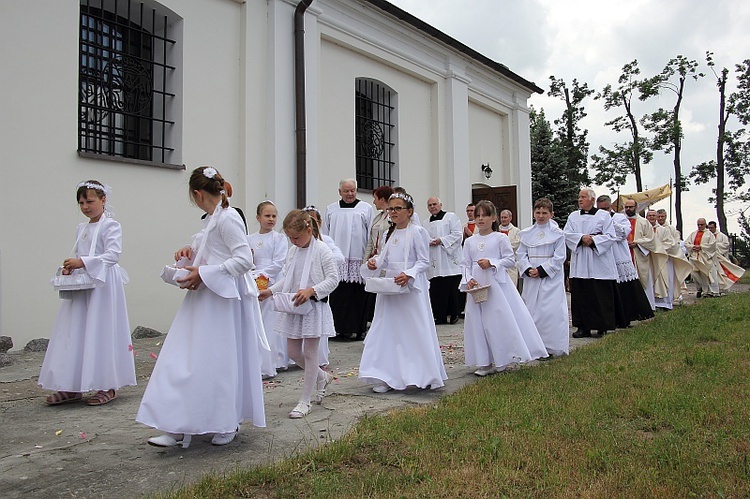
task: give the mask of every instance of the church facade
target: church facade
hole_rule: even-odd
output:
[[[109,201],[123,228],[122,264],[132,279],[126,288],[131,326],[143,325],[166,331],[184,293],[160,282],[159,271],[200,227],[200,212],[189,202],[186,183],[192,168],[213,165],[233,184],[232,204],[247,212],[250,233],[256,231],[255,206],[266,198],[275,201],[281,215],[305,203],[323,207],[336,199],[339,179],[357,178],[362,200],[371,202],[370,190],[384,184],[403,186],[412,194],[423,217],[428,196],[439,195],[446,209],[462,214],[474,188],[511,188],[516,194],[519,225],[531,224],[531,195],[528,98],[541,88],[386,1],[374,0],[236,0],[28,0],[0,5],[0,111],[0,147],[4,160],[0,253],[0,334],[13,336],[18,348],[31,338],[48,336],[59,304],[48,280],[69,253],[75,239],[75,224],[85,221],[74,200],[77,182],[94,178],[113,187]]]

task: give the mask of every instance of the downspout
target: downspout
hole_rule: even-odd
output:
[[[301,0],[295,9],[294,20],[294,68],[295,80],[296,156],[296,200],[298,208],[303,208],[306,204],[306,115],[305,84],[305,66],[304,13],[314,0]]]

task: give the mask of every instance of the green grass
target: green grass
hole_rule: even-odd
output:
[[[633,329],[613,334],[564,358],[484,379],[431,406],[395,411],[387,415],[367,417],[343,440],[269,467],[241,471],[225,476],[209,476],[172,497],[673,497],[749,497],[750,491],[750,294],[744,293],[684,306]]]

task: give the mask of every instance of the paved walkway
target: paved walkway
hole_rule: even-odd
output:
[[[159,355],[161,338],[134,340],[138,386],[120,390],[118,400],[104,406],[94,408],[79,403],[48,408],[44,403],[45,391],[36,385],[43,353],[15,353],[15,365],[0,369],[0,495],[5,498],[32,495],[42,497],[135,497],[150,493],[167,491],[194,481],[210,471],[220,473],[239,467],[249,467],[272,462],[342,437],[365,414],[381,413],[395,408],[430,403],[478,379],[463,363],[463,321],[455,325],[437,326],[448,378],[444,388],[435,391],[414,389],[377,395],[357,381],[357,370],[363,346],[361,342],[341,343],[331,342],[331,369],[336,377],[324,402],[302,420],[291,420],[286,416],[295,404],[302,385],[303,373],[298,368],[282,373],[265,384],[266,429],[243,425],[236,441],[224,447],[210,446],[210,436],[196,438],[188,449],[160,449],[147,445],[146,440],[158,432],[133,421],[155,360],[150,354]],[[577,348],[596,339],[571,339],[571,348]]]

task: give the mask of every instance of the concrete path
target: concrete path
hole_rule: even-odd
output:
[[[237,468],[270,463],[337,439],[348,432],[362,415],[380,413],[396,408],[433,403],[443,396],[479,379],[463,363],[463,320],[455,325],[437,326],[448,378],[444,388],[435,391],[414,389],[377,395],[356,380],[363,346],[361,342],[331,343],[330,368],[337,378],[329,387],[330,395],[303,420],[291,420],[286,416],[296,403],[304,375],[298,368],[282,373],[265,384],[266,429],[256,428],[249,424],[244,425],[235,441],[224,447],[211,446],[209,436],[196,438],[188,449],[160,449],[147,445],[147,439],[159,433],[134,421],[141,398],[155,361],[151,354],[158,356],[163,338],[134,340],[138,386],[121,389],[117,400],[105,406],[91,407],[79,403],[53,407],[44,405],[44,397],[49,393],[36,385],[44,353],[12,353],[14,365],[0,369],[0,496],[6,498],[26,496],[47,497],[133,497],[168,491],[194,481],[209,472],[221,473]],[[571,348],[577,348],[596,339],[571,340]]]

